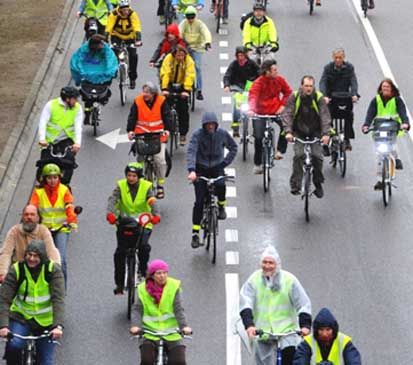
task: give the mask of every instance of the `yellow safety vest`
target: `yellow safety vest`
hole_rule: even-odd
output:
[[[50,286],[45,277],[45,271],[46,265],[42,264],[41,272],[36,282],[33,279],[29,270],[24,263],[24,271],[25,278],[17,290],[17,294],[13,300],[10,311],[21,314],[26,320],[34,319],[39,324],[44,327],[52,326],[53,322],[53,309],[50,292]],[[13,265],[15,269],[17,282],[21,274],[19,263],[18,262]],[[54,263],[50,260],[48,267],[49,272],[52,272]]]
[[[351,337],[348,336],[340,332],[338,332],[337,336],[333,343],[327,360],[331,362],[334,365],[344,365],[343,353],[344,349],[349,342],[351,342]],[[308,335],[303,338],[312,349],[312,353],[310,365],[315,365],[319,363],[323,360],[319,346],[317,341],[312,335]]]
[[[159,304],[156,304],[153,297],[149,295],[146,289],[146,283],[144,282],[138,285],[137,292],[143,306],[143,314],[142,319],[143,327],[155,332],[167,332],[178,328],[178,323],[174,313],[174,302],[176,294],[180,288],[180,281],[169,277],[164,287],[161,299]],[[177,341],[181,339],[181,334],[172,334],[164,337],[167,341]],[[158,337],[147,334],[145,334],[144,337],[151,340],[159,340]]]
[[[109,11],[109,10],[104,0],[99,0],[96,5],[93,0],[86,0],[86,2],[84,10],[84,14],[88,17],[95,17],[102,25],[106,26],[107,22],[107,15]]]
[[[295,98],[296,98],[295,104],[294,117],[296,116],[298,112],[301,105],[301,98],[297,90],[293,92]],[[316,100],[313,99],[312,102],[312,107],[319,115],[319,110],[318,103],[321,98],[323,95],[321,92],[317,91],[316,92]]]
[[[79,111],[80,106],[77,102],[74,108],[69,108],[61,104],[60,98],[56,98],[51,101],[51,112],[50,119],[47,124],[46,129],[46,140],[48,143],[52,143],[63,133],[75,143],[75,122],[76,116]]]

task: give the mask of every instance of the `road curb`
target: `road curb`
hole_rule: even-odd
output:
[[[31,149],[37,129],[38,123],[38,118],[44,105],[49,99],[59,71],[65,58],[77,21],[69,21],[74,19],[74,10],[77,0],[66,0],[60,19],[53,36],[49,44],[42,62],[34,79],[29,93],[25,101],[16,123],[7,142],[3,152],[0,157],[0,205],[2,208],[0,211],[0,232],[3,228],[4,222],[10,208],[15,192],[16,187]],[[31,62],[28,58],[27,62]]]

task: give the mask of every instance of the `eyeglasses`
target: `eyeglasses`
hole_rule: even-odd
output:
[[[190,20],[195,18],[195,15],[188,15],[187,14],[186,19]]]

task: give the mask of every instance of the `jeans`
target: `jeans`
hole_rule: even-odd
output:
[[[67,245],[69,238],[70,233],[64,232],[59,232],[53,235],[54,241],[56,247],[59,251],[61,258],[61,265],[65,280],[65,285],[67,288],[67,264],[66,259]]]
[[[202,180],[199,180],[194,183],[195,195],[196,199],[194,204],[193,211],[192,219],[193,225],[200,225],[202,218],[203,213],[204,201],[208,191],[206,182]],[[224,169],[216,168],[211,168],[209,169],[197,169],[197,174],[204,176],[208,178],[215,178],[224,175]],[[224,202],[226,199],[226,187],[225,182],[226,181],[222,180],[215,184],[215,192],[218,198],[218,202]]]
[[[261,119],[253,119],[253,124],[254,146],[255,150],[254,157],[254,163],[257,167],[262,164],[262,140],[264,136],[264,132],[265,130],[266,124],[265,120]],[[277,144],[277,151],[278,151],[284,154],[287,148],[287,142],[284,135],[282,125],[280,121],[275,122],[280,126],[280,131]]]
[[[51,343],[49,338],[45,338],[37,341],[36,344],[38,360],[41,365],[54,365],[54,353],[55,345],[52,341]],[[5,357],[8,365],[15,365],[20,363],[19,361],[21,350],[24,348],[26,341],[19,339],[15,337],[7,343],[6,348],[6,353]],[[30,335],[32,333],[31,328],[28,324],[24,324],[14,320],[10,320],[9,327],[10,331],[24,336]],[[41,333],[36,333],[37,336]]]
[[[275,344],[262,341],[257,341],[256,345],[255,354],[255,360],[257,365],[272,365],[276,363],[275,359],[276,349]],[[282,349],[282,365],[292,365],[295,352],[295,346],[289,346]]]
[[[132,236],[124,236],[118,228],[116,235],[117,235],[117,246],[116,250],[114,254],[114,269],[115,267],[114,277],[116,286],[122,288],[124,287],[125,279],[126,255],[129,248],[135,247],[138,237],[134,235]],[[151,247],[148,242],[151,234],[152,230],[148,229],[144,229],[142,238],[141,243],[138,249],[138,271],[142,276],[146,276],[147,264],[149,260],[150,255]]]
[[[201,69],[202,57],[202,53],[197,51],[191,50],[190,53],[190,55],[193,59],[195,63],[196,73],[196,89],[198,90],[202,90],[202,73]]]
[[[127,51],[128,49],[129,64],[129,68],[128,72],[130,80],[132,80],[133,81],[137,79],[137,74],[138,58],[137,49],[134,47],[129,46],[135,42],[133,41],[128,40],[130,41],[124,41],[128,44]],[[121,39],[114,36],[111,36],[111,42],[120,46],[120,45],[122,41]],[[116,47],[114,50],[117,55],[116,49]]]
[[[293,172],[290,179],[290,185],[292,189],[300,190],[302,185],[303,171],[304,157],[305,159],[304,148],[304,144],[296,142],[294,145]],[[313,181],[314,185],[321,185],[324,181],[324,177],[322,172],[323,162],[322,146],[318,143],[311,145],[312,158],[313,170]]]
[[[164,348],[166,351],[168,358],[168,365],[186,365],[185,352],[185,346],[181,344],[181,341],[164,341]],[[153,365],[155,362],[157,354],[157,347],[154,341],[147,340],[145,339],[140,347],[141,357],[141,365]]]

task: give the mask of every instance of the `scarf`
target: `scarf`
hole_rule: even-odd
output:
[[[156,304],[159,304],[162,296],[164,287],[162,285],[161,287],[157,285],[156,284],[153,279],[150,278],[146,280],[146,289],[150,296],[152,296],[154,299]]]

